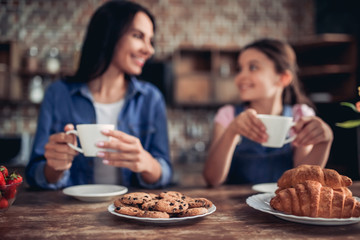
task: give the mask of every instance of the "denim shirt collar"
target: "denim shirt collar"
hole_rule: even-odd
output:
[[[127,92],[125,98],[125,100],[133,98],[137,93],[144,94],[144,90],[141,87],[139,82],[135,76],[130,76],[130,78],[128,81],[128,87]],[[87,85],[88,84],[81,82],[83,83],[74,83],[69,85],[69,90],[71,95],[73,95],[77,93],[79,93],[84,96],[88,98],[92,101],[93,101],[93,98],[91,93]]]

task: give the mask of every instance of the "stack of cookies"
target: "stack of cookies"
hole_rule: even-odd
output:
[[[184,217],[200,215],[207,213],[209,208],[213,205],[211,201],[205,198],[192,198],[176,191],[167,191],[159,194],[140,192],[127,193],[114,201],[115,208],[115,212],[126,215],[151,218],[163,218]]]

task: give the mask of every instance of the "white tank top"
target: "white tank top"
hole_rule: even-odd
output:
[[[96,114],[97,124],[113,124],[117,126],[118,117],[123,107],[124,103],[124,99],[117,102],[107,104],[95,102],[94,103]],[[115,167],[103,164],[101,158],[94,158],[94,184],[121,184],[121,180],[120,171]]]

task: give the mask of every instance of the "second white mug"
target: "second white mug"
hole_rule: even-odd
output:
[[[289,143],[295,139],[296,135],[289,137],[288,138],[290,128],[295,125],[295,124],[292,117],[280,116],[262,114],[258,114],[257,117],[262,121],[266,128],[266,131],[268,135],[268,138],[267,142],[261,144],[266,147],[279,148],[280,148],[285,144]]]

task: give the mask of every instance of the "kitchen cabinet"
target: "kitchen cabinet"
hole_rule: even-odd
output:
[[[204,107],[213,106],[218,106],[227,103],[233,103],[238,101],[238,93],[233,81],[236,74],[236,66],[239,49],[233,48],[229,49],[207,48],[180,48],[175,52],[173,61],[175,73],[174,86],[174,104],[178,106],[200,106]]]
[[[24,52],[19,42],[15,41],[0,41],[0,137],[7,139],[8,137],[17,136],[25,134],[34,134],[36,127],[38,113],[43,92],[48,84],[55,79],[63,75],[69,74],[63,71],[58,74],[51,74],[40,68],[30,71],[24,66],[23,57]],[[41,78],[41,82],[37,81],[36,91],[33,91],[35,81],[33,81],[36,76],[40,76],[37,79]]]
[[[355,98],[357,93],[356,86],[357,51],[356,41],[353,36],[345,34],[322,34],[306,38],[293,44],[294,49],[296,53],[299,67],[299,77],[304,87],[305,91],[314,102],[331,102],[350,101]]]
[[[45,90],[47,84],[62,76],[71,75],[72,71],[62,69],[57,73],[51,73],[40,67],[35,70],[30,71],[26,63],[26,58],[24,58],[24,52],[21,48],[19,42],[13,41],[2,41],[0,44],[0,106],[25,105],[33,104],[29,99],[30,86],[34,77],[39,76],[42,80],[41,84]]]

